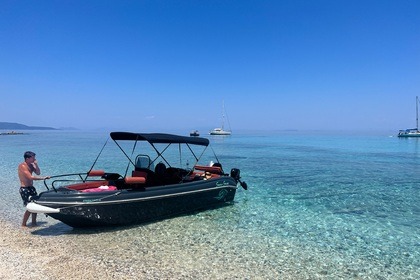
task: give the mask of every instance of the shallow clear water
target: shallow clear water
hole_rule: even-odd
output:
[[[215,267],[213,278],[231,277],[230,270],[237,270],[237,275],[258,275],[264,278],[281,278],[287,275],[305,278],[327,278],[420,279],[420,139],[401,139],[380,133],[367,135],[346,133],[281,132],[255,135],[240,134],[227,137],[210,137],[212,146],[226,170],[235,167],[241,168],[242,179],[248,183],[249,190],[238,189],[234,205],[139,226],[105,231],[101,230],[87,231],[74,230],[48,217],[40,217],[43,226],[32,233],[47,236],[65,235],[86,253],[96,258],[111,252],[120,259],[132,259],[141,256],[161,260],[154,265],[176,266],[188,275],[208,266],[209,259]],[[54,131],[31,131],[24,135],[0,136],[0,192],[4,202],[0,207],[5,219],[19,225],[24,210],[18,193],[17,166],[23,159],[24,150],[32,150],[36,153],[43,175],[54,175],[88,170],[108,137],[106,132]],[[40,180],[35,185],[40,192],[44,189]],[[104,165],[114,166],[110,157]]]

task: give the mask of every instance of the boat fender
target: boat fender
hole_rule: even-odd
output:
[[[60,209],[53,208],[41,205],[38,204],[34,202],[31,202],[27,204],[26,208],[29,212],[34,213],[43,213],[47,214],[52,213],[59,213],[60,211]]]

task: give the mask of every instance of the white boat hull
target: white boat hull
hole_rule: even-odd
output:
[[[230,132],[224,131],[226,132],[210,132],[210,135],[231,135],[231,132]]]

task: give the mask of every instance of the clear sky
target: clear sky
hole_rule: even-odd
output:
[[[415,97],[420,94],[420,1],[416,0],[345,0],[302,0],[172,1],[168,0],[132,1],[95,1],[83,0],[29,1],[1,0],[0,6],[0,121],[21,123],[34,126],[73,127],[84,129],[103,128],[113,130],[160,131],[198,129],[202,132],[220,125],[223,100],[232,130],[281,130],[286,129],[313,130],[396,130],[415,126]]]

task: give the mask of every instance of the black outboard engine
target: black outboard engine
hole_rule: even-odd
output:
[[[232,168],[230,174],[230,176],[236,180],[237,181],[241,180],[240,179],[240,170],[236,168]]]
[[[240,170],[236,168],[232,168],[231,171],[230,176],[235,179],[236,182],[239,182],[242,187],[246,190],[247,190],[247,186],[246,182],[241,182],[240,179]]]

